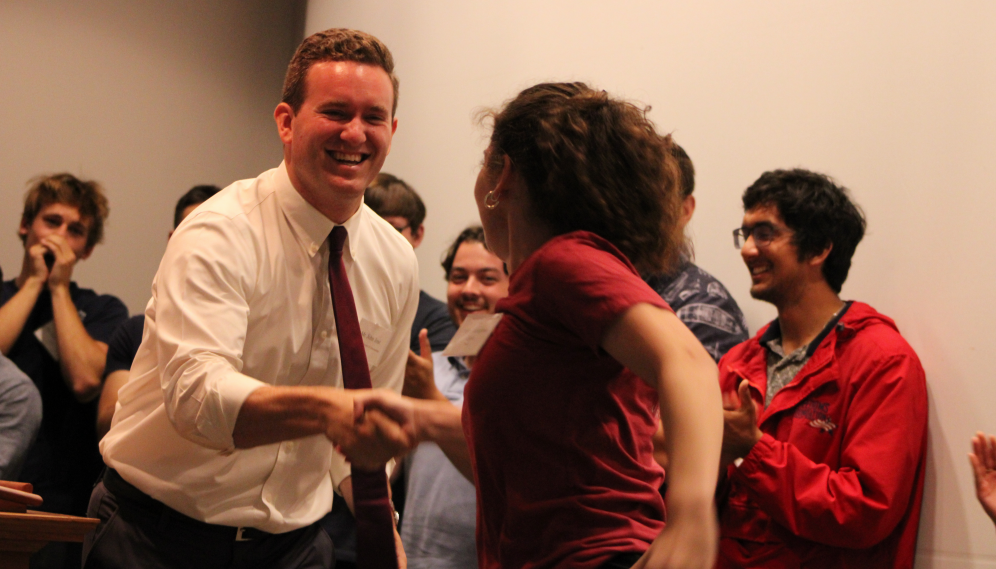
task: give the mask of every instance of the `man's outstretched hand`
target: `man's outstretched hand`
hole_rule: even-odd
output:
[[[414,412],[411,404],[399,395],[389,390],[376,389],[351,391],[354,407],[354,422],[351,428],[337,437],[337,446],[351,463],[365,470],[375,470],[381,468],[394,457],[409,452],[418,442],[414,425]]]

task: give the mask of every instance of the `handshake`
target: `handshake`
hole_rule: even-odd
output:
[[[393,458],[410,452],[420,442],[425,439],[425,434],[419,432],[419,416],[424,410],[420,409],[419,402],[385,389],[369,389],[365,390],[348,390],[343,393],[352,401],[352,416],[342,413],[330,420],[326,435],[340,452],[355,466],[364,470],[379,470]]]

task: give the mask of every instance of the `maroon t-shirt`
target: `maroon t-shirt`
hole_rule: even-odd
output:
[[[663,528],[664,506],[658,490],[664,473],[652,458],[652,437],[656,427],[657,396],[654,390],[600,348],[605,332],[629,308],[642,302],[668,309],[662,298],[643,282],[627,258],[609,242],[589,232],[574,232],[554,238],[529,257],[510,278],[509,296],[496,305],[504,317],[480,353],[465,390],[463,424],[475,470],[478,504],[477,534],[479,562],[481,569],[552,567],[594,568],[620,552],[644,551]]]

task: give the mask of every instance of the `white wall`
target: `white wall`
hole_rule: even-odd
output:
[[[929,468],[917,567],[996,567],[996,539],[992,526],[975,501],[966,454],[975,429],[996,432],[996,387],[990,350],[996,343],[996,303],[993,299],[996,191],[996,4],[987,1],[931,2],[841,1],[837,2],[617,1],[388,2],[373,0],[310,0],[306,32],[333,26],[357,27],[375,34],[392,47],[401,81],[400,125],[385,169],[411,182],[424,196],[429,211],[426,240],[419,251],[424,288],[439,296],[444,289],[438,257],[447,242],[466,224],[477,219],[471,193],[487,134],[470,121],[475,108],[501,103],[522,88],[542,80],[582,79],[618,94],[653,105],[652,117],[688,150],[698,169],[698,209],[693,225],[699,263],[723,280],[735,294],[754,330],[775,314],[771,308],[748,298],[749,279],[731,242],[730,231],[740,223],[739,194],[765,169],[799,166],[829,173],[850,188],[868,216],[869,232],[857,253],[843,296],[867,301],[895,319],[927,369],[931,403]]]
[[[301,36],[305,6],[300,1],[234,0],[156,2],[152,0],[5,0],[0,5],[0,263],[8,280],[20,272],[23,249],[16,235],[26,181],[37,174],[64,171],[103,182],[112,208],[104,243],[75,270],[74,277],[82,285],[121,296],[133,313],[142,311],[172,223],[175,202],[191,186],[201,183],[228,184],[279,164],[282,154],[271,113],[279,100],[284,70]]]

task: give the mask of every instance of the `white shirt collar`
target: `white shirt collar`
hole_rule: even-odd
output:
[[[279,203],[301,245],[313,256],[317,255],[322,245],[327,239],[333,228],[337,225],[306,201],[294,187],[287,172],[285,163],[283,161],[278,168],[274,180]],[[365,211],[366,206],[361,204],[357,211],[342,224],[348,231],[347,245],[350,257],[355,260],[357,256],[357,248],[355,244],[362,240],[357,236],[362,230],[362,220],[364,215],[370,215]]]

